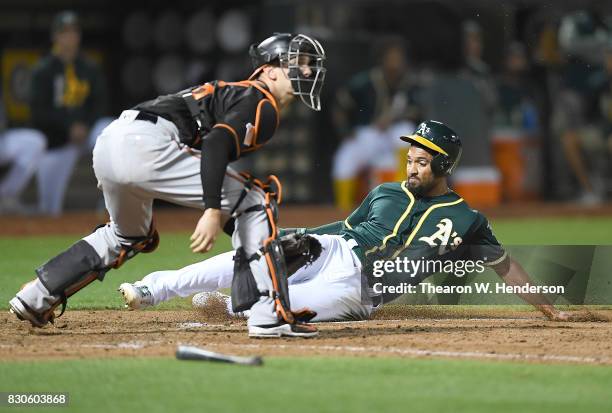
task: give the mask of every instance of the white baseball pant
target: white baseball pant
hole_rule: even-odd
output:
[[[320,257],[311,265],[301,268],[289,278],[289,292],[292,309],[307,307],[317,312],[314,321],[363,320],[369,318],[373,307],[361,298],[361,263],[345,239],[339,236],[329,235],[313,235],[321,242],[323,249]],[[152,272],[135,285],[146,286],[151,293],[155,305],[175,297],[185,297],[201,292],[210,292],[225,288],[230,288],[233,276],[234,260],[233,262],[234,251],[230,251],[177,270]]]
[[[81,145],[68,144],[62,147],[51,149],[45,152],[41,159],[37,173],[38,192],[39,202],[39,212],[43,214],[56,216],[62,213],[65,195],[72,173],[79,158],[84,153],[90,153],[94,146],[97,138],[102,132],[114,119],[106,117],[98,120],[94,123],[90,131],[87,142]]]
[[[332,178],[340,180],[356,178],[359,173],[365,168],[373,168],[377,170],[397,170],[396,149],[408,144],[399,139],[400,136],[410,134],[414,131],[414,124],[406,121],[396,123],[383,131],[373,126],[363,126],[356,129],[354,137],[344,140],[334,155]]]
[[[45,150],[46,144],[46,138],[42,133],[35,129],[23,128],[17,128],[13,129],[9,129],[0,135],[0,164],[11,164],[9,171],[0,184],[0,199],[11,198],[17,200],[20,196],[28,182],[39,166]]]

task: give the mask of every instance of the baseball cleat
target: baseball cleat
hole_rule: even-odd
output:
[[[282,324],[277,324],[254,326],[248,326],[249,337],[254,338],[269,338],[292,337],[299,337],[308,338],[318,336],[318,330],[313,326],[309,324],[297,323],[299,324],[290,324],[284,323]]]
[[[20,320],[25,321],[29,321],[33,327],[43,327],[51,320],[47,320],[42,316],[37,314],[33,311],[20,299],[17,297],[15,297],[9,301],[9,312],[13,314]]]
[[[119,286],[118,290],[122,295],[124,299],[125,303],[125,308],[132,310],[142,309],[153,305],[153,297],[149,289],[145,286],[138,286],[134,284],[128,283],[124,283]]]

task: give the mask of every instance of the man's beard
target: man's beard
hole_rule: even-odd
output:
[[[432,188],[434,185],[434,181],[429,182],[425,183],[421,181],[420,181],[415,185],[411,184],[409,179],[408,183],[408,187],[409,189],[415,196],[420,197],[424,196],[428,193],[429,193]]]

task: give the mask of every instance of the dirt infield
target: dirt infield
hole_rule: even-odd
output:
[[[451,310],[428,308],[417,309],[404,306],[391,310],[383,308],[376,319],[366,322],[320,323],[321,336],[311,339],[276,339],[256,340],[247,338],[245,320],[221,318],[217,315],[208,316],[196,311],[69,311],[52,326],[35,330],[6,312],[0,316],[0,360],[56,359],[102,357],[148,357],[173,355],[178,344],[196,345],[215,351],[246,355],[251,354],[282,356],[311,356],[428,357],[510,360],[547,363],[612,364],[612,322],[559,323],[546,321],[538,313],[471,309],[461,313]],[[612,319],[612,310],[597,312],[603,318]]]
[[[0,216],[0,236],[31,236],[52,234],[56,235],[71,234],[81,234],[90,232],[99,224],[107,221],[109,216],[105,213],[98,213],[91,211],[67,213],[59,217],[23,216]],[[346,218],[344,213],[334,208],[326,206],[309,206],[307,207],[292,207],[284,208],[280,220],[280,225],[284,227],[293,227],[304,226],[306,222],[310,226],[320,225]],[[201,211],[184,208],[156,208],[155,213],[155,221],[160,232],[173,231],[192,231],[201,215]]]

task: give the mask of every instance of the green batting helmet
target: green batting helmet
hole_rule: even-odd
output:
[[[457,133],[443,123],[432,120],[421,122],[412,135],[403,136],[399,137],[404,141],[417,144],[435,153],[431,163],[432,172],[437,176],[444,176],[451,175],[460,160],[462,149],[461,141]]]

